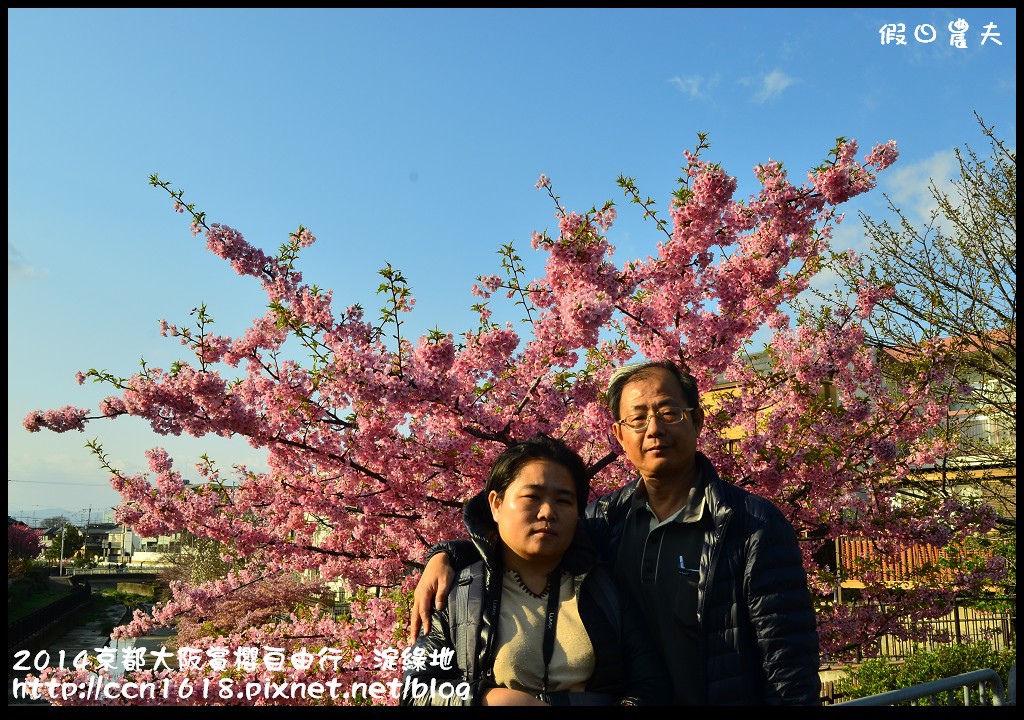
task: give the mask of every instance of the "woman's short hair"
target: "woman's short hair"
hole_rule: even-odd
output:
[[[530,462],[537,460],[545,460],[559,464],[566,468],[572,477],[576,492],[579,513],[582,515],[588,501],[590,477],[585,464],[581,457],[563,441],[541,433],[522,441],[509,446],[501,453],[492,466],[484,490],[486,495],[493,491],[502,498],[507,488],[518,476],[522,468]]]

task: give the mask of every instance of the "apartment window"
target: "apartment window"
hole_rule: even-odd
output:
[[[986,415],[979,414],[972,417],[966,422],[963,432],[965,439],[972,445],[983,443],[991,445],[997,445],[1015,440],[1015,436],[997,419]]]

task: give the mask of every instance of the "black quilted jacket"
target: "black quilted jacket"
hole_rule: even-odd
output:
[[[778,508],[767,500],[720,479],[709,459],[697,452],[698,470],[709,478],[705,497],[713,519],[713,528],[706,534],[700,566],[703,570],[698,585],[698,621],[702,674],[698,684],[706,690],[705,705],[820,705],[819,646],[816,618],[795,530]],[[592,502],[587,508],[585,521],[602,557],[614,559],[638,480]]]

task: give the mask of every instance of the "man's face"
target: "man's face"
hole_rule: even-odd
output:
[[[628,458],[644,478],[670,479],[693,468],[697,439],[703,423],[703,412],[699,407],[694,409],[679,423],[667,424],[659,417],[650,417],[645,430],[637,432],[619,423],[613,424],[613,431]],[[668,371],[660,368],[654,368],[633,378],[624,386],[620,400],[619,419],[652,414],[667,407],[680,408],[689,407],[677,378]]]

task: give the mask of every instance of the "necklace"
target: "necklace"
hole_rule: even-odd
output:
[[[547,596],[551,586],[551,577],[549,576],[545,587],[540,594],[536,593],[529,588],[523,580],[519,573],[515,570],[505,570],[506,573],[512,573],[518,585],[530,596],[536,598],[543,598]]]

